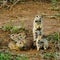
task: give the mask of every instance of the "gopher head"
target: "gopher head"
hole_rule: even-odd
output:
[[[41,23],[41,18],[43,17],[39,16],[35,16],[34,22],[37,23]]]
[[[25,48],[25,41],[21,40],[17,42],[16,45],[17,46],[18,46],[20,50],[24,50]]]
[[[11,34],[10,37],[13,41],[17,42],[18,41],[26,38],[26,34],[24,33],[19,33],[17,34]]]

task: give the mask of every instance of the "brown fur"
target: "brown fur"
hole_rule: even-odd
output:
[[[33,41],[31,40],[23,39],[25,40],[21,40],[15,44],[18,45],[19,48],[23,48],[23,50],[27,50],[31,48],[33,43]]]

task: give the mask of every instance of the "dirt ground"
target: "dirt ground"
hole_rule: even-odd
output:
[[[34,18],[36,15],[39,15],[44,13],[50,15],[52,15],[60,12],[60,11],[52,11],[48,9],[49,7],[50,9],[51,5],[50,3],[38,2],[26,2],[24,3],[18,3],[15,7],[14,5],[13,9],[9,10],[4,8],[0,9],[0,26],[4,24],[5,23],[10,22],[8,21],[13,21],[14,23],[14,25],[19,25],[20,23],[18,22],[22,21],[26,29],[28,29],[32,31],[32,27]],[[25,54],[28,56],[29,60],[41,60],[40,54],[41,52],[42,51],[43,52],[47,52],[48,51],[49,52],[54,50],[50,49],[46,51],[41,50],[41,51],[38,51],[35,49],[31,49],[27,51],[19,51],[16,53]],[[4,45],[7,46],[10,40],[9,35],[8,36],[9,32],[3,32],[1,29],[0,32],[0,36],[4,42],[1,43],[4,44],[3,47]],[[44,17],[43,20],[48,20],[48,18]],[[17,51],[12,51],[15,52]],[[48,22],[47,24],[49,24]],[[2,47],[1,49],[3,49]],[[46,25],[46,24],[45,23],[45,25]]]
[[[34,22],[32,22],[35,16],[37,15],[41,15],[43,13],[50,15],[55,13],[57,13],[49,10],[47,9],[52,6],[50,5],[52,4],[47,3],[33,2],[25,2],[27,3],[16,4],[18,5],[14,6],[14,8],[10,10],[6,9],[2,9],[4,8],[0,9],[0,24],[4,23],[5,22],[12,20],[13,20],[17,21],[16,20],[20,21],[21,20],[22,21],[23,20],[26,25],[26,22],[28,27],[29,25],[29,28],[32,28],[32,23]]]

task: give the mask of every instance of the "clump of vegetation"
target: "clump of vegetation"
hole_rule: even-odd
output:
[[[57,0],[51,0],[52,5],[55,6],[56,6],[57,2]]]
[[[10,31],[12,33],[17,33],[25,30],[25,29],[22,25],[18,26],[14,26],[10,24],[7,24],[7,23],[0,28],[4,31]]]
[[[25,56],[17,56],[15,60],[27,60],[29,59]]]
[[[19,31],[20,27],[14,26],[13,27],[10,31],[12,32],[10,33],[17,33]]]
[[[26,29],[22,27],[12,26],[14,27],[10,30],[11,32],[12,33],[16,33],[21,32],[25,30]]]
[[[60,60],[60,52],[56,52],[56,54],[55,52],[57,60]]]
[[[58,52],[52,52],[48,53],[49,52],[45,53],[44,54],[43,58],[52,60],[60,60],[59,57],[60,59],[60,53]],[[52,58],[53,58],[54,59],[52,59]]]
[[[0,52],[0,60],[28,60],[28,58],[26,56],[22,55],[23,56],[19,55],[13,55],[9,53],[6,53]]]
[[[9,2],[14,3],[17,1],[20,2],[18,1],[22,2],[25,2],[27,0],[9,0]]]
[[[9,2],[13,3],[14,2],[17,0],[9,0]]]
[[[59,11],[60,10],[58,6],[57,5],[57,0],[51,0],[52,6],[52,7],[48,9],[55,11]]]
[[[57,54],[55,53],[44,53],[44,54],[43,58],[45,59],[52,60],[56,60],[57,58]]]
[[[11,60],[11,55],[2,53],[0,53],[0,60],[6,60],[10,59]]]
[[[12,29],[12,25],[8,24],[4,24],[6,25],[2,26],[2,30],[5,31],[10,31],[8,30]]]
[[[60,17],[60,13],[56,14],[55,15],[55,16]]]
[[[49,9],[55,11],[59,11],[60,10],[59,7],[51,7],[47,9]]]
[[[47,16],[51,19],[56,19],[56,16],[52,15],[53,16]]]
[[[48,36],[48,40],[51,40],[53,42],[58,42],[58,33],[56,32]]]

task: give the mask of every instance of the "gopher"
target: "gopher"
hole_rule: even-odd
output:
[[[26,34],[23,32],[21,33],[15,34],[11,34],[10,37],[13,41],[17,42],[18,41],[26,38]]]
[[[35,42],[37,38],[37,34],[36,31],[39,30],[40,31],[42,26],[41,23],[42,21],[41,16],[36,16],[33,22],[33,34],[34,40]]]
[[[37,41],[36,39],[36,43],[37,51],[39,51],[39,49],[43,47],[45,51],[48,47],[48,43],[47,39],[41,36],[38,36]]]
[[[16,43],[16,47],[17,45],[20,49],[24,50],[28,50],[32,47],[33,43],[33,41],[31,40],[23,39],[25,40],[21,40]]]

